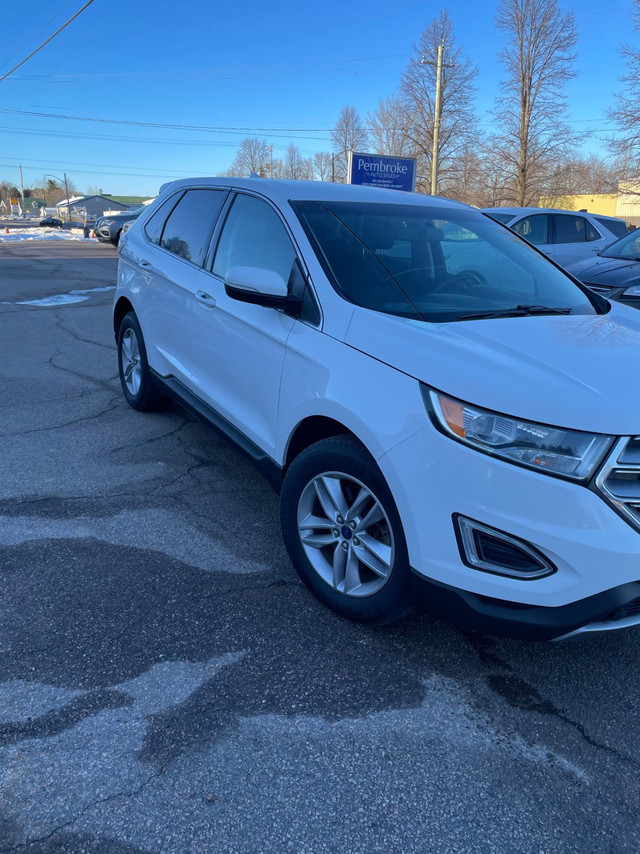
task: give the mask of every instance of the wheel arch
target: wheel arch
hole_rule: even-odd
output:
[[[283,469],[284,473],[296,457],[308,447],[317,442],[330,437],[340,435],[349,435],[361,442],[363,441],[344,424],[333,418],[321,415],[314,415],[305,418],[297,424],[290,436],[285,449]]]
[[[120,297],[114,308],[113,315],[114,334],[117,341],[120,326],[125,316],[130,312],[134,311],[132,304],[126,297]]]

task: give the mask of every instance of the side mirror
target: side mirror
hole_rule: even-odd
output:
[[[225,278],[225,290],[228,296],[236,300],[266,307],[294,311],[300,309],[301,301],[298,297],[290,295],[287,284],[279,274],[271,270],[256,267],[240,266],[234,266],[229,269]]]

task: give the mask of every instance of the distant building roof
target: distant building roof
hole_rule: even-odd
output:
[[[68,199],[63,199],[56,203],[56,208],[71,206],[75,206],[93,199],[99,199],[109,204],[115,203],[124,206],[128,203],[120,201],[114,197],[97,194],[78,196]]]
[[[83,201],[88,198],[92,198],[95,196],[75,196],[77,197],[72,197],[68,199],[63,199],[56,203],[56,207],[63,205],[65,206],[69,204],[73,204],[79,201]]]
[[[112,200],[123,204],[132,205],[136,205],[140,206],[144,204],[149,200],[149,197],[143,196],[122,196],[108,195],[105,197]]]
[[[38,208],[42,207],[46,207],[46,202],[43,198],[30,196],[24,199],[24,208],[32,208],[36,207]],[[22,207],[22,200],[19,201]]]

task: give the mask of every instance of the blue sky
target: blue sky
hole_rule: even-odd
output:
[[[154,195],[163,181],[190,175],[216,174],[230,165],[242,136],[259,136],[274,144],[274,156],[281,156],[291,140],[306,154],[330,149],[329,132],[343,106],[353,104],[363,116],[394,90],[420,31],[443,7],[449,10],[459,43],[479,69],[477,110],[486,128],[490,126],[490,112],[502,72],[496,57],[503,40],[493,23],[498,0],[450,0],[446,2],[403,0],[351,4],[331,0],[315,3],[286,0],[270,4],[257,0],[169,2],[162,0],[97,0],[69,27],[0,86],[0,180],[18,181],[18,163],[22,163],[26,185],[39,180],[45,172],[60,176],[65,170],[81,190],[92,184],[109,193]],[[578,77],[569,87],[571,119],[579,130],[595,130],[585,149],[602,152],[607,129],[606,113],[621,70],[617,49],[632,37],[629,19],[631,1],[584,0],[576,7],[561,0],[562,9],[575,8],[579,28]],[[0,46],[0,76],[30,52],[82,5],[82,0],[35,0],[3,6]],[[230,128],[278,128],[298,130],[204,132],[137,127],[2,113],[3,109],[144,122],[201,125]]]

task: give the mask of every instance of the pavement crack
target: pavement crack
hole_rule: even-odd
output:
[[[120,403],[118,398],[114,398],[108,406],[97,413],[76,418],[69,421],[58,424],[40,428],[36,428],[29,430],[21,430],[16,432],[6,433],[0,433],[0,437],[17,437],[37,433],[54,431],[81,423],[98,419],[107,414],[119,408]]]
[[[64,325],[63,320],[59,315],[59,310],[56,313],[56,319],[55,326],[62,331],[68,334],[70,337],[79,342],[85,343],[104,348],[115,354],[116,350],[115,345],[106,344],[86,338]]]
[[[156,779],[160,777],[165,773],[167,765],[163,765],[160,770],[148,775],[142,783],[134,789],[127,791],[117,792],[91,802],[81,809],[70,819],[58,825],[51,831],[45,835],[40,837],[29,839],[20,844],[0,848],[0,854],[13,854],[11,852],[26,851],[31,847],[46,842],[62,831],[73,827],[80,818],[88,812],[104,804],[110,803],[120,798],[127,799],[135,798]]]

